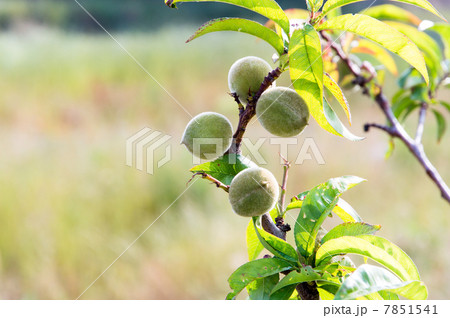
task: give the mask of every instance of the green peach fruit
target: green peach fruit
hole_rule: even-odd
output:
[[[232,140],[232,126],[229,120],[224,116],[220,114],[212,112],[204,112],[193,118],[187,125],[182,138],[182,142],[193,155],[199,158],[212,160],[220,156],[230,147]]]
[[[242,104],[247,103],[247,98],[257,93],[264,79],[272,69],[270,65],[264,60],[260,58],[252,56],[248,56],[238,60],[231,67],[228,76],[229,90],[233,93],[237,94]]]
[[[276,88],[270,88],[263,93],[257,102],[256,113],[258,120],[265,129],[274,135],[282,137],[291,137],[296,136],[301,133],[308,124],[310,114],[306,102],[294,90],[283,87],[278,87]]]
[[[271,172],[266,169],[258,167],[246,169],[238,173],[232,180],[229,190],[229,198],[233,211],[240,216],[246,217],[259,216],[273,209],[279,197],[279,186],[277,181]]]

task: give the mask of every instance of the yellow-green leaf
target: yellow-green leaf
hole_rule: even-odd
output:
[[[437,76],[442,70],[440,63],[441,63],[442,57],[441,49],[436,41],[424,32],[418,30],[417,28],[403,23],[391,21],[386,21],[386,23],[393,27],[405,35],[423,52],[427,66],[431,76]]]
[[[355,53],[366,54],[372,55],[375,59],[384,65],[388,71],[394,75],[398,75],[398,70],[395,62],[391,55],[384,49],[379,45],[365,39],[361,39],[358,43],[358,46],[351,49],[351,53]]]
[[[328,0],[324,6],[322,10],[321,18],[322,17],[326,15],[331,11],[335,9],[352,3],[364,1],[365,0]],[[446,20],[427,0],[393,0],[393,1],[405,3],[417,6],[426,10],[436,15],[441,18],[441,19]]]
[[[336,99],[342,107],[348,119],[349,124],[351,125],[351,115],[350,111],[349,104],[344,94],[339,86],[332,78],[329,74],[325,73],[324,80],[324,85],[327,89]]]
[[[417,26],[421,23],[421,19],[409,11],[402,8],[398,6],[390,4],[383,4],[385,5],[374,6],[364,10],[360,13],[370,16],[379,20],[386,20],[404,22],[413,24]]]
[[[281,26],[281,27],[288,35],[290,27],[289,20],[282,9],[275,0],[270,0],[165,0],[166,5],[170,7],[175,8],[177,3],[186,2],[221,2],[243,7],[258,13],[274,21]]]
[[[382,22],[371,17],[359,14],[349,14],[340,16],[327,21],[317,27],[318,30],[325,30],[329,29],[334,30],[339,30],[351,32],[364,37],[377,43],[392,52],[398,55],[415,68],[421,73],[428,85],[429,79],[424,57],[415,44],[407,37],[399,31],[385,23]]]
[[[306,24],[303,29],[297,29],[292,35],[289,50],[290,76],[294,88],[300,96],[304,99],[307,104],[311,114],[321,127],[330,133],[341,136],[328,122],[325,116],[323,106],[323,65],[321,44],[319,36],[315,29],[310,25]]]
[[[245,33],[253,35],[265,41],[271,45],[281,56],[284,52],[284,47],[282,39],[272,30],[256,22],[249,20],[238,18],[219,18],[207,22],[200,27],[195,33],[195,34],[186,41],[189,42],[199,37],[212,32],[223,31],[233,31]]]

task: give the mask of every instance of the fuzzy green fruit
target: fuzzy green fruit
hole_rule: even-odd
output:
[[[264,60],[260,58],[252,56],[248,56],[238,60],[231,67],[228,76],[229,90],[230,88],[231,93],[236,93],[243,104],[247,103],[248,97],[257,93],[264,79],[272,69],[270,65]]]
[[[278,87],[276,88],[271,88],[263,93],[257,103],[256,112],[257,117],[262,126],[268,131],[274,135],[282,137],[291,137],[296,136],[301,133],[308,124],[310,114],[307,106],[305,102],[294,90],[283,87]]]
[[[237,174],[232,181],[229,190],[229,198],[233,211],[240,216],[249,217],[261,215],[273,209],[279,197],[279,186],[277,181],[271,172],[266,169],[258,167],[246,169]]]
[[[188,124],[184,132],[181,143],[185,145],[188,150],[195,156],[203,159],[207,159],[211,160],[220,156],[230,147],[232,140],[232,126],[229,120],[224,116],[220,114],[212,112],[204,112],[193,118]]]

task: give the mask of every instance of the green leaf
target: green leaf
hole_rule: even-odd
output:
[[[323,4],[323,0],[306,0],[307,7],[309,11],[318,12],[320,8],[321,8]]]
[[[307,261],[313,253],[316,243],[316,237],[321,225],[331,212],[336,205],[341,194],[365,180],[354,176],[345,176],[338,178],[330,179],[330,180],[317,186],[310,191],[305,198],[294,228],[294,236],[298,251]]]
[[[446,121],[444,117],[440,112],[436,110],[432,110],[437,122],[437,128],[438,126],[437,133],[437,139],[439,143],[445,133],[446,129]]]
[[[258,13],[272,20],[281,26],[286,33],[289,34],[290,24],[288,19],[284,12],[281,8],[276,1],[272,0],[165,0],[166,5],[170,7],[175,8],[177,3],[186,2],[221,2],[243,7]]]
[[[326,29],[347,31],[357,34],[375,42],[392,52],[398,55],[415,68],[422,74],[426,82],[429,82],[428,74],[423,55],[414,43],[403,34],[394,28],[380,21],[368,16],[357,14],[347,14],[326,21],[317,27],[318,30],[326,30]]]
[[[382,290],[377,292],[384,300],[399,300],[399,296],[398,295],[386,290]]]
[[[230,185],[233,178],[241,171],[247,168],[256,167],[256,164],[251,161],[247,158],[241,155],[231,155],[227,154],[211,162],[207,162],[194,167],[190,169],[191,172],[196,173],[203,172],[211,176],[225,184]]]
[[[417,102],[411,99],[410,96],[405,96],[405,97],[396,103],[392,106],[392,110],[395,116],[399,119],[403,113],[412,107],[414,107],[418,106]]]
[[[253,35],[267,42],[281,55],[284,53],[284,45],[282,40],[275,32],[268,28],[256,22],[249,20],[237,18],[220,18],[209,21],[201,26],[192,37],[191,37],[186,41],[189,42],[199,37],[212,32],[223,31],[233,31],[245,33]]]
[[[322,238],[321,242],[322,244],[332,239],[335,239],[344,236],[355,236],[367,234],[372,234],[379,230],[382,227],[379,225],[371,225],[363,222],[351,223],[345,223],[338,225],[332,229]]]
[[[270,295],[272,290],[279,280],[279,275],[278,273],[271,276],[266,277],[257,279],[252,282],[247,286],[247,290],[249,295],[249,300],[270,300]]]
[[[425,286],[422,282],[416,280],[403,282],[397,277],[385,269],[375,266],[365,264],[361,266],[351,275],[347,278],[345,280],[337,292],[334,299],[337,300],[349,300],[364,296],[381,291],[385,291],[399,295],[412,300],[425,300],[427,297],[427,290]]]
[[[318,34],[311,25],[306,24],[303,29],[298,29],[292,34],[289,49],[290,76],[294,88],[300,96],[304,99],[307,104],[311,114],[322,128],[335,135],[340,135],[335,130],[328,122],[325,116],[323,108],[323,66],[321,42]]]
[[[264,247],[261,243],[258,237],[253,224],[253,219],[251,219],[248,224],[246,231],[247,252],[248,252],[249,261],[255,260],[259,255],[264,248]],[[274,220],[278,216],[278,212],[277,208],[274,208],[270,213],[272,220]]]
[[[331,107],[326,99],[327,98],[324,98],[323,105],[323,109],[325,117],[330,125],[334,128],[337,133],[342,136],[351,141],[359,141],[365,139],[364,137],[359,137],[351,133],[342,123],[334,111]]]
[[[439,101],[440,104],[450,112],[450,103],[443,101]]]
[[[261,243],[265,248],[276,256],[283,259],[287,260],[293,264],[297,264],[298,260],[298,256],[296,251],[290,244],[283,240],[257,227],[256,222],[259,217],[253,217],[253,222],[254,228],[259,239]]]
[[[332,212],[336,214],[344,222],[362,222],[362,219],[352,207],[343,198],[339,198],[337,205],[333,208]],[[297,209],[301,208],[303,201],[304,197],[302,197],[302,200],[298,200],[297,198],[293,199],[291,203],[286,207],[286,211]],[[305,196],[309,191],[305,192]]]
[[[314,270],[309,266],[300,269],[300,271],[292,271],[286,276],[273,288],[272,292],[271,299],[277,299],[281,298],[277,295],[283,291],[287,288],[294,286],[294,287],[299,284],[305,282],[310,282],[322,279],[322,275]]]
[[[325,263],[329,261],[334,256],[344,254],[356,254],[365,256],[385,266],[400,277],[403,280],[420,280],[420,276],[415,265],[406,253],[389,241],[381,237],[370,235],[361,235],[356,237],[346,236],[330,240],[326,242],[317,250],[316,259],[316,264]]]
[[[351,118],[350,107],[348,102],[344,94],[339,86],[328,73],[324,73],[324,85],[327,89],[336,99],[342,107],[348,119],[349,124],[351,125]]]
[[[412,26],[403,23],[391,21],[386,21],[387,24],[393,27],[402,33],[410,39],[424,54],[426,64],[432,76],[435,77],[443,71],[440,64],[443,57],[442,56],[441,50],[438,44],[435,40],[425,33]]]
[[[246,286],[256,279],[270,276],[274,275],[283,271],[289,270],[293,267],[289,263],[281,259],[275,258],[267,258],[263,259],[260,259],[249,262],[239,267],[228,279],[229,285],[232,290],[232,292],[228,294],[227,299],[232,299],[238,295]]]
[[[441,38],[445,48],[445,55],[447,59],[450,59],[450,25],[448,24],[440,23],[436,23],[430,28],[428,29],[435,32],[440,35]]]
[[[398,6],[390,4],[383,4],[385,5],[374,6],[362,11],[361,13],[372,17],[379,20],[384,20],[397,21],[401,22],[410,23],[418,26],[421,22],[421,19],[409,11],[402,8]]]
[[[322,17],[326,15],[331,11],[339,7],[353,3],[358,2],[365,1],[363,0],[328,0],[324,6],[322,10],[321,18]],[[392,0],[394,1],[406,3],[417,6],[426,10],[436,15],[442,19],[445,20],[445,18],[426,0]]]

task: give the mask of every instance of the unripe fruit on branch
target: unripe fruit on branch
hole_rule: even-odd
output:
[[[224,116],[220,114],[212,112],[204,112],[193,118],[188,124],[184,132],[181,143],[185,145],[188,150],[195,156],[204,159],[213,159],[220,156],[230,147],[232,140],[232,126],[229,120]]]
[[[237,174],[232,181],[229,190],[229,198],[233,211],[240,216],[249,217],[261,215],[273,209],[279,197],[279,186],[277,181],[271,172],[266,169],[258,167],[246,169]]]
[[[301,133],[308,124],[310,114],[306,102],[294,90],[283,87],[279,87],[275,88],[270,88],[262,94],[257,103],[256,112],[257,117],[262,126],[268,131],[274,135],[282,137],[291,137],[296,136]]]
[[[258,92],[259,89],[265,78],[272,70],[271,66],[264,60],[260,58],[252,56],[248,56],[238,60],[231,67],[228,76],[229,90],[233,93],[237,94],[242,104],[246,104],[248,97],[253,95]]]

